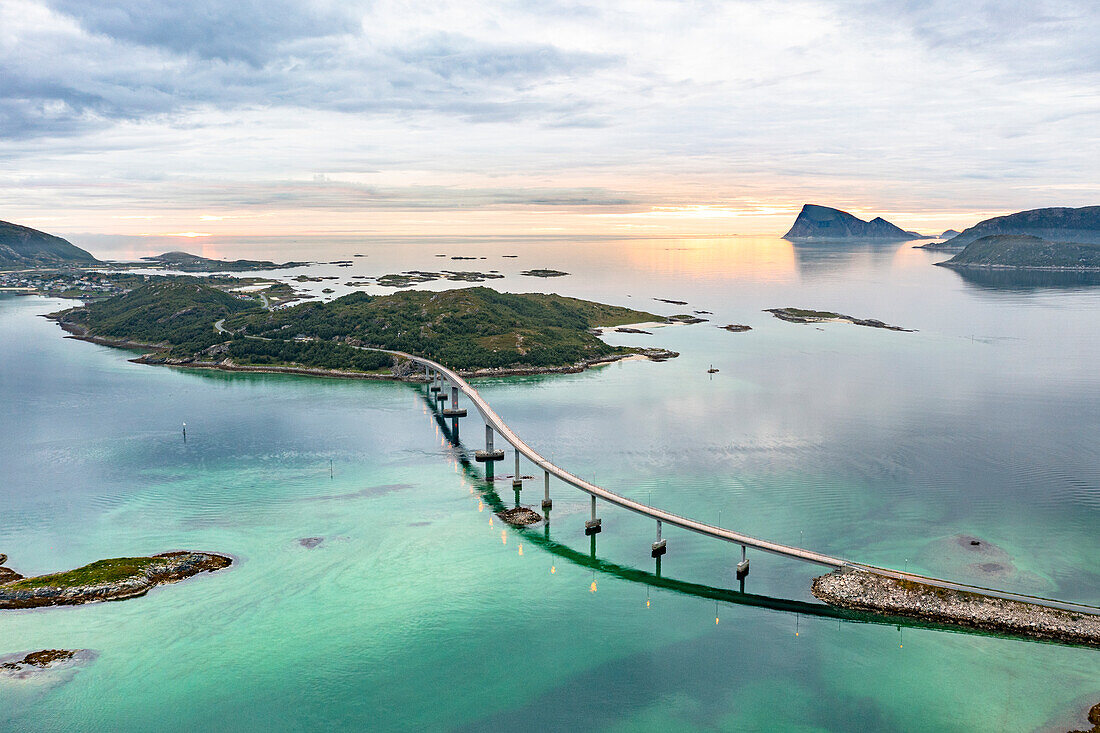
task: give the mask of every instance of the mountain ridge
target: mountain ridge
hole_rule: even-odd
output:
[[[74,245],[67,240],[29,227],[0,220],[0,267],[32,267],[55,266],[74,264],[98,264],[101,262],[88,252]]]

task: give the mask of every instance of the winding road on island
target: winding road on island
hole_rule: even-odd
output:
[[[589,482],[552,463],[533,449],[510,428],[473,386],[456,372],[432,360],[398,351],[365,347],[356,347],[363,350],[387,353],[437,372],[453,386],[459,389],[479,412],[484,422],[521,454],[540,469],[591,496],[657,521],[719,540],[842,571],[862,571],[881,576],[990,597],[1084,614],[1100,615],[1100,607],[977,586],[850,561],[814,551],[770,541],[702,522],[636,501]]]

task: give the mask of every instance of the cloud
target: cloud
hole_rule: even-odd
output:
[[[80,0],[49,0],[48,4],[55,11],[73,18],[88,32],[138,46],[161,48],[170,52],[226,62],[243,61],[254,66],[261,66],[279,55],[287,43],[299,40],[354,33],[358,26],[356,4],[351,2],[321,2],[303,3],[292,0],[147,0],[98,0],[91,2]]]
[[[10,193],[9,206],[32,217],[73,205],[118,206],[127,198],[145,208],[176,208],[179,201],[263,210],[284,205],[309,210],[479,210],[493,207],[575,209],[772,202],[836,191],[921,206],[1092,203],[1100,188],[1089,154],[1100,143],[1098,98],[1100,11],[1092,0],[988,0],[757,0],[576,3],[569,0],[440,0],[431,4],[367,0],[192,0],[0,0],[0,186]]]

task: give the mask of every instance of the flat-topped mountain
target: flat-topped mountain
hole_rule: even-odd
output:
[[[154,256],[143,257],[142,260],[162,264],[172,269],[188,272],[255,271],[261,270],[282,269],[303,266],[309,263],[297,262],[276,263],[269,261],[247,260],[243,259],[230,261],[211,259],[180,251],[173,251]]]
[[[922,237],[918,233],[906,231],[880,217],[869,221],[865,221],[847,212],[838,209],[812,204],[805,204],[790,230],[782,238],[796,241],[817,240],[870,240],[893,241],[909,240]]]
[[[1075,242],[1051,242],[1038,237],[1026,235],[991,235],[973,241],[951,259],[937,264],[949,267],[1045,270],[1100,270],[1100,244]]]
[[[965,230],[944,244],[951,246],[963,246],[983,237],[1002,234],[1032,236],[1055,242],[1100,243],[1100,205],[1077,208],[1057,207],[1035,209],[987,219]]]
[[[36,267],[95,264],[99,262],[93,255],[62,238],[28,227],[7,222],[0,221],[0,267]]]

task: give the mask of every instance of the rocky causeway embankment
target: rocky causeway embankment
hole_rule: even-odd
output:
[[[934,586],[907,580],[896,579],[862,571],[843,572],[837,571],[814,579],[812,586],[813,595],[828,604],[843,608],[914,618],[926,621],[1024,637],[1100,648],[1100,615],[1079,613]]]

